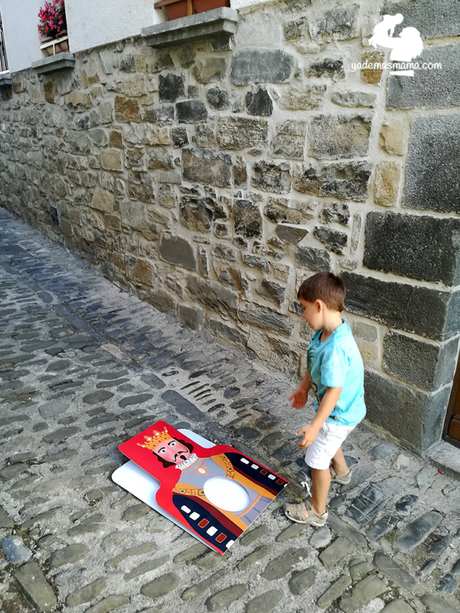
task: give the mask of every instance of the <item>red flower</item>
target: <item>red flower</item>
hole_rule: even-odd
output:
[[[66,27],[65,7],[64,0],[51,0],[51,2],[45,2],[43,7],[38,11],[39,22],[38,29],[41,35],[59,36]]]

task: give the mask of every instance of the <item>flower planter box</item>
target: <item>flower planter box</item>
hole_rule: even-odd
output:
[[[9,71],[3,71],[1,72],[0,73],[0,89],[3,88],[11,87],[12,85],[12,79],[11,75]]]
[[[198,13],[209,11],[221,7],[230,7],[230,0],[161,0],[153,5],[156,9],[164,7],[169,19],[172,20]]]
[[[43,52],[45,56],[51,56],[63,52],[69,52],[69,44],[67,32],[63,32],[59,37],[47,39],[42,39],[42,43],[40,44],[40,48]]]
[[[166,48],[191,42],[220,39],[222,41],[229,39],[236,33],[239,17],[238,11],[229,7],[221,7],[216,9],[170,21],[149,26],[141,30],[141,34],[150,48]]]

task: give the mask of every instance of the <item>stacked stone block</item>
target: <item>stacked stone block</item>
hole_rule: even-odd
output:
[[[457,180],[460,148],[457,81],[450,77],[459,51],[451,37],[458,34],[459,10],[454,0],[434,0],[449,18],[432,21],[432,2],[412,3],[343,3],[342,7],[315,2],[289,2],[265,5],[240,15],[239,29],[233,38],[190,43],[161,50],[150,49],[141,36],[77,54],[75,70],[41,77],[28,70],[14,76],[14,94],[1,103],[3,133],[0,143],[1,204],[102,269],[107,277],[162,310],[173,312],[195,330],[205,328],[287,373],[301,376],[305,363],[303,352],[310,335],[299,315],[295,290],[306,276],[325,270],[343,274],[348,287],[347,318],[354,330],[366,364],[366,394],[371,419],[413,447],[425,449],[441,436],[458,351],[458,197]],[[371,63],[389,58],[382,49],[374,50],[367,41],[384,13],[403,13],[405,25],[420,28],[426,47],[419,61],[442,61],[443,69],[417,70],[414,77],[389,76]],[[355,61],[367,61],[372,67],[353,71]]]

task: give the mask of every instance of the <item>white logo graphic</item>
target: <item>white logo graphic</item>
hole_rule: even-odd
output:
[[[394,70],[390,70],[390,74],[396,74],[408,76],[413,76],[414,72],[413,68],[419,68],[418,64],[414,66],[412,60],[420,56],[423,50],[423,42],[421,38],[419,30],[413,27],[409,27],[403,28],[399,36],[393,37],[394,30],[397,25],[401,24],[404,18],[402,14],[399,13],[395,15],[384,15],[383,20],[373,28],[373,36],[369,39],[369,43],[375,48],[378,46],[391,49],[390,61]]]

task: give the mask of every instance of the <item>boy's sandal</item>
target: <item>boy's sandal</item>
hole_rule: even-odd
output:
[[[331,474],[331,480],[340,484],[345,485],[349,484],[351,481],[351,469],[344,475],[339,475],[335,472],[333,468],[331,466],[330,470]]]
[[[285,507],[285,515],[294,522],[299,523],[307,524],[315,526],[323,526],[326,522],[327,516],[327,512],[320,516],[318,516],[312,511],[309,503],[305,501],[297,504],[287,504]],[[309,514],[305,517],[304,511]]]

